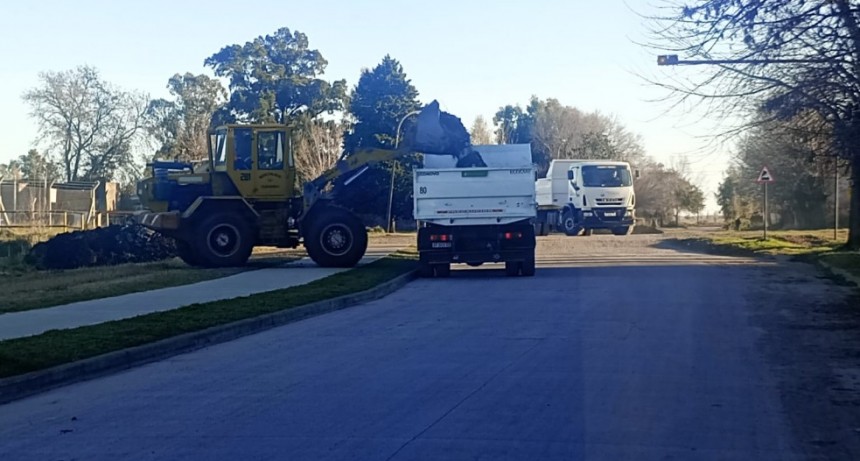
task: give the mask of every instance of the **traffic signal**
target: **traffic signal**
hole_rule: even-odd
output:
[[[657,62],[659,66],[672,65],[677,65],[679,62],[678,55],[659,55],[658,58],[658,62]]]

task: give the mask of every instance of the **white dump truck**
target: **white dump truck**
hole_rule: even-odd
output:
[[[535,272],[535,243],[534,223],[537,208],[534,183],[535,170],[532,164],[530,145],[509,145],[473,146],[481,155],[487,167],[455,168],[454,159],[441,156],[425,156],[423,167],[413,171],[414,203],[414,217],[419,222],[418,245],[422,274],[428,277],[444,277],[450,275],[451,263],[463,263],[473,266],[489,263],[504,263],[507,276],[533,276]]]
[[[583,233],[590,235],[593,229],[607,229],[616,235],[627,235],[632,231],[635,220],[635,195],[633,187],[633,174],[627,161],[572,160],[553,160],[545,178],[538,178],[535,185],[538,208],[535,231],[539,235],[546,235],[555,230],[559,231],[571,236]]]

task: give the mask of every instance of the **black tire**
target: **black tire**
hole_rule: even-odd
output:
[[[562,220],[561,227],[563,232],[568,236],[577,236],[583,229],[577,224],[575,216],[572,210],[568,209],[569,210],[565,210],[562,216]]]
[[[253,248],[253,234],[251,226],[239,215],[222,213],[211,216],[202,220],[195,228],[195,239],[191,244],[190,260],[198,265],[208,267],[220,267],[241,266],[245,264],[250,256]]]
[[[505,261],[505,275],[509,277],[514,277],[519,275],[521,262],[517,261]]]
[[[625,236],[630,234],[632,229],[632,226],[625,226],[623,227],[618,227],[611,229],[612,234],[618,236]]]
[[[533,254],[531,257],[527,257],[522,263],[522,269],[521,267],[522,274],[520,275],[527,277],[531,277],[535,275],[536,269],[536,264],[535,259]]]
[[[434,272],[434,268],[430,264],[422,263],[421,264],[419,268],[419,276],[423,278],[433,278],[435,274]]]
[[[449,277],[451,272],[451,268],[450,264],[435,264],[434,267],[435,277],[445,278]]]
[[[356,266],[366,252],[368,241],[367,231],[361,220],[351,213],[339,208],[329,207],[318,212],[308,227],[308,232],[304,238],[304,244],[311,259],[322,267],[332,267],[347,268]]]
[[[182,261],[191,266],[200,266],[201,262],[197,256],[195,250],[193,246],[187,242],[179,240],[176,240],[176,254]]]

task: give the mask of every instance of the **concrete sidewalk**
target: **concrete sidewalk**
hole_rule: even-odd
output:
[[[191,284],[74,303],[46,308],[0,315],[0,340],[37,335],[50,330],[72,328],[128,318],[155,312],[171,310],[192,304],[235,298],[302,285],[348,270],[317,267],[308,257],[279,267],[248,271],[226,277]],[[397,251],[399,246],[371,245],[359,265],[367,264]]]

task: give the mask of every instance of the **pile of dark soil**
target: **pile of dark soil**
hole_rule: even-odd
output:
[[[91,230],[63,233],[34,246],[27,255],[26,261],[39,269],[69,269],[82,267],[158,261],[174,257],[176,253],[175,242],[169,238],[135,224],[112,226]]]

